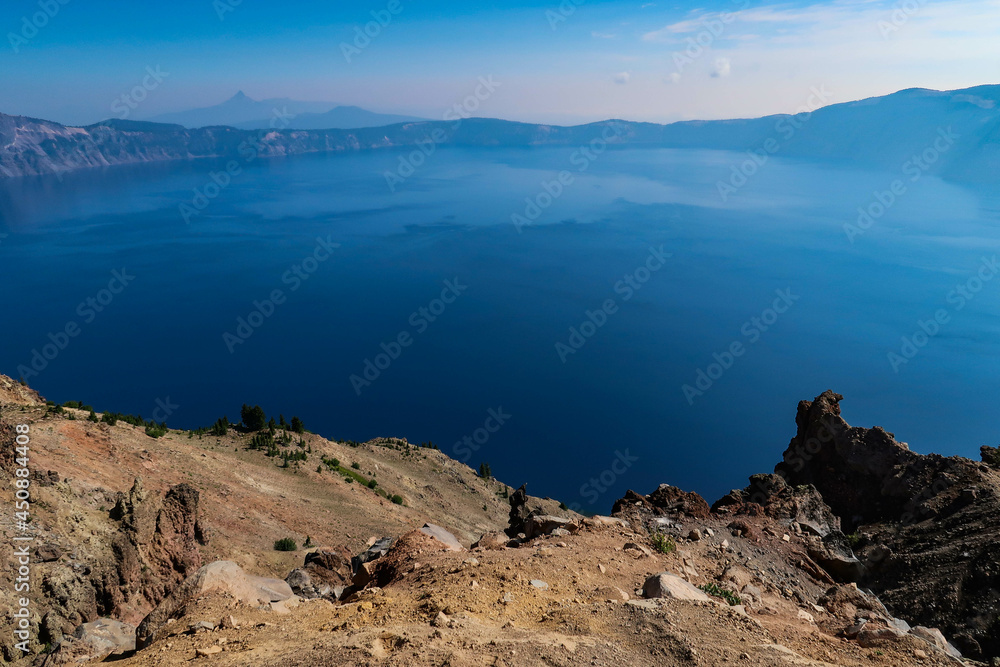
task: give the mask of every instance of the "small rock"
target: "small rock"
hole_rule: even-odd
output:
[[[530,585],[537,589],[542,590],[548,590],[549,586],[547,583],[541,580],[534,579],[530,581]]]
[[[54,544],[45,544],[37,547],[34,552],[34,557],[36,562],[50,562],[57,561],[62,555],[60,548]]]
[[[791,539],[789,535],[787,533],[782,536],[782,540],[785,542],[790,542]]]
[[[221,646],[216,645],[203,648],[197,648],[195,651],[196,657],[207,657],[221,653],[223,650]]]
[[[701,541],[703,537],[702,531],[698,529],[692,529],[688,534],[688,539],[692,541]]]
[[[920,649],[914,649],[914,656],[916,659],[923,660],[927,658],[928,654],[924,651]]]
[[[606,572],[606,567],[602,564],[598,563],[598,569],[601,574],[605,574]]]
[[[640,553],[640,557],[645,556],[652,556],[652,551],[648,548],[642,545],[635,543],[629,542],[624,545],[623,549],[627,551],[636,551]]]
[[[844,630],[843,633],[844,637],[851,639],[855,639],[867,623],[868,621],[865,619],[860,619],[853,625]]]
[[[506,548],[510,539],[508,536],[501,532],[490,532],[482,535],[479,540],[472,545],[472,549],[500,550]]]
[[[202,631],[213,631],[216,629],[216,625],[208,621],[200,621],[190,625],[190,630],[195,632]]]

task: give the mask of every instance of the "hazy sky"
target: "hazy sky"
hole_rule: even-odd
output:
[[[739,117],[794,111],[808,100],[811,87],[826,87],[834,103],[883,94],[910,87],[950,89],[1000,81],[1000,0],[851,0],[781,3],[746,0],[705,0],[701,2],[615,2],[595,0],[505,1],[377,0],[345,3],[332,0],[172,0],[168,3],[97,0],[4,0],[0,9],[0,111],[80,124],[114,116],[112,103],[145,81],[152,88],[130,116],[135,118],[219,103],[241,89],[253,98],[282,97],[359,105],[378,111],[415,114],[434,119],[475,91],[480,77],[491,77],[501,85],[482,104],[476,115],[555,123],[577,123],[612,117],[663,122],[681,119]],[[374,11],[388,24],[347,58],[343,44],[355,45],[356,29],[373,20]],[[165,73],[158,84],[147,76],[147,67]]]

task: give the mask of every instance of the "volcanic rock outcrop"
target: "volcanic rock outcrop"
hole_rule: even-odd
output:
[[[895,609],[911,623],[939,627],[964,654],[973,658],[1000,657],[1000,552],[995,543],[1000,528],[1000,478],[995,467],[963,458],[916,454],[884,429],[851,427],[840,415],[841,395],[828,391],[813,400],[799,403],[796,420],[798,429],[775,472],[791,485],[813,485],[852,535],[852,542],[865,570],[861,583],[875,590],[890,609]],[[983,449],[984,461],[989,461],[991,447]]]

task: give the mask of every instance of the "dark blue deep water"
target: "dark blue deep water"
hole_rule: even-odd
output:
[[[489,461],[497,478],[590,510],[606,512],[628,487],[645,492],[666,481],[715,498],[774,466],[793,434],[796,403],[831,388],[845,395],[844,416],[858,426],[883,425],[916,450],[978,457],[979,445],[1000,443],[1000,278],[967,283],[1000,249],[998,192],[968,189],[925,177],[852,243],[842,227],[899,175],[773,159],[724,203],[716,189],[739,155],[708,151],[624,150],[602,154],[581,172],[571,150],[439,150],[392,193],[383,174],[398,165],[399,153],[299,157],[243,164],[239,175],[186,224],[178,210],[224,166],[210,161],[90,171],[0,183],[0,277],[4,298],[0,372],[14,376],[69,325],[80,330],[29,383],[53,401],[79,400],[107,409],[150,416],[169,399],[171,427],[203,427],[224,414],[235,419],[244,401],[303,420],[308,428],[330,437],[359,440],[384,435],[432,442],[473,466]],[[554,201],[542,195],[535,222],[518,230],[510,220],[565,169],[573,172]],[[891,364],[888,356],[941,312],[945,321],[907,363]],[[223,334],[246,334],[239,317],[261,324],[237,344]],[[483,430],[492,411],[502,411],[504,424],[490,434]],[[115,270],[126,274],[127,286],[106,292]],[[257,301],[270,317],[251,316]],[[262,303],[280,289],[280,305]]]

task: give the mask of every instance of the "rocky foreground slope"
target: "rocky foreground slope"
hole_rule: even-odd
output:
[[[996,528],[997,451],[984,449],[985,462],[916,455],[881,429],[850,428],[840,416],[838,395],[829,392],[798,407],[798,429],[774,475],[753,475],[747,488],[732,492],[711,506],[699,495],[664,485],[648,495],[630,492],[615,504],[613,516],[584,518],[477,474],[439,452],[384,438],[361,445],[331,442],[308,433],[288,447],[306,452],[306,461],[280,468],[281,459],[248,447],[252,434],[213,436],[174,431],[155,439],[136,426],[88,422],[88,410],[54,410],[28,389],[0,376],[0,436],[9,452],[13,424],[29,424],[32,432],[32,640],[26,657],[13,647],[11,624],[2,628],[3,664],[38,665],[81,664],[110,656],[125,665],[456,665],[960,665],[996,657]],[[0,504],[13,507],[12,474],[16,461],[0,459]],[[0,558],[11,563],[12,511],[0,513]],[[382,495],[326,464],[334,458],[386,491]],[[14,609],[12,570],[0,577],[0,606]],[[301,545],[307,535],[316,546],[276,552],[274,541],[289,536]]]

